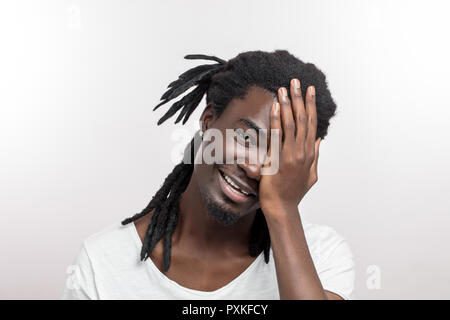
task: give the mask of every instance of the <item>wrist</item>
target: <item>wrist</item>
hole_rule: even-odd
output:
[[[261,203],[261,209],[266,219],[267,223],[274,222],[281,223],[285,221],[289,221],[289,217],[298,216],[299,214],[298,207],[297,203],[290,202],[277,200],[268,201]]]

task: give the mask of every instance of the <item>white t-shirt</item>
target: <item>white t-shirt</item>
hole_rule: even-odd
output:
[[[151,259],[140,261],[141,240],[133,223],[123,226],[117,223],[89,237],[84,242],[73,264],[69,269],[69,274],[63,294],[61,299],[220,299],[230,300],[235,299],[280,299],[279,295],[273,253],[271,249],[269,263],[265,263],[262,252],[246,270],[229,283],[214,291],[207,292],[187,288],[170,279],[158,269]],[[355,274],[353,256],[349,247],[345,240],[333,229],[327,226],[303,222],[306,239],[315,266],[324,289],[337,294],[345,299],[353,299]]]

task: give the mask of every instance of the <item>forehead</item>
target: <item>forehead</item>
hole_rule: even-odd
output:
[[[270,111],[274,102],[277,101],[274,94],[262,88],[255,86],[253,86],[248,89],[244,99],[233,99],[224,110],[218,120],[223,127],[228,127],[232,128],[233,124],[241,119],[249,119],[263,129],[270,129]]]

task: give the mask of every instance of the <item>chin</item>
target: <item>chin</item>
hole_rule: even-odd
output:
[[[238,221],[239,217],[237,214],[231,212],[224,209],[213,202],[209,203],[207,203],[207,209],[209,216],[213,218],[215,221],[224,226],[229,226],[234,224]]]
[[[202,200],[204,203],[210,217],[222,225],[231,225],[235,223],[248,212],[255,210],[259,207],[258,202],[253,200],[239,203],[235,201],[225,194],[220,179],[220,173],[216,165],[206,165],[202,164],[193,170],[198,170],[195,175],[198,188],[200,192]]]
[[[207,188],[200,188],[200,192],[206,207],[208,213],[210,217],[223,226],[227,226],[232,225],[238,221],[240,217],[240,211],[233,207],[226,199],[222,199],[217,196],[213,196]]]

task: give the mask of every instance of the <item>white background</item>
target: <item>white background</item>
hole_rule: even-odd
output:
[[[189,68],[206,61],[183,60],[185,54],[203,53],[229,59],[244,51],[286,49],[302,60],[314,63],[325,72],[338,107],[338,112],[321,147],[319,166],[319,181],[301,203],[300,210],[308,221],[332,226],[347,239],[356,257],[357,269],[356,297],[362,299],[426,298],[450,299],[449,165],[450,161],[449,104],[449,5],[444,1],[231,1],[9,1],[0,4],[0,298],[51,299],[60,297],[66,278],[66,271],[85,237],[141,210],[175,165],[169,159],[175,143],[170,137],[176,128],[171,120],[157,128],[156,122],[164,111],[152,112],[168,84]],[[380,272],[378,290],[367,284],[373,264]],[[196,128],[200,109],[189,120],[189,129]]]

